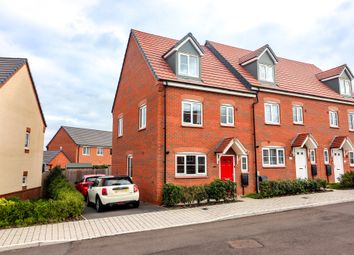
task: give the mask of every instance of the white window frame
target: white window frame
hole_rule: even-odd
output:
[[[118,120],[118,137],[122,137],[123,135],[123,124],[124,126],[123,122],[124,124],[123,119],[123,117],[119,117]]]
[[[222,104],[220,107],[220,122],[221,126],[234,126],[234,107],[231,105],[226,104]],[[222,120],[222,108],[225,108],[226,112],[226,123],[223,123]],[[229,111],[231,108],[231,114],[232,120],[230,123],[229,118],[230,116]]]
[[[285,153],[285,148],[283,147],[263,147],[262,150],[262,163],[263,167],[268,167],[272,168],[277,167],[285,167],[285,158],[286,160]],[[276,150],[276,164],[269,164],[271,163],[270,156],[270,150]],[[283,153],[283,164],[279,163],[279,151],[282,151]],[[265,163],[264,160],[264,151],[268,150],[268,163]]]
[[[338,112],[336,111],[330,110],[329,113],[329,121],[330,127],[338,128],[339,126],[338,116]],[[332,116],[336,118],[334,119],[333,118],[333,122],[332,120]],[[335,123],[334,124],[334,120],[337,122]]]
[[[181,106],[182,111],[181,116],[182,122],[182,126],[198,127],[202,127],[203,125],[203,106],[202,102],[194,100],[182,100],[182,108]],[[200,120],[200,124],[193,124],[194,117],[193,116],[193,105],[195,105],[196,104],[200,104],[201,113]],[[185,122],[184,119],[184,105],[186,104],[190,104],[191,112],[190,110],[191,118],[191,122]]]
[[[349,151],[349,162],[351,167],[354,167],[354,151]]]
[[[146,128],[147,112],[147,108],[146,104],[139,106],[139,130],[145,129]]]
[[[22,178],[22,187],[26,187],[28,183],[28,176],[23,175]]]
[[[182,76],[186,76],[198,78],[200,73],[200,68],[199,57],[195,55],[191,54],[183,53],[179,53],[178,56],[178,74]],[[182,73],[181,70],[181,56],[187,56],[188,69],[188,73]],[[191,72],[190,57],[194,57],[197,59],[196,68],[197,66],[196,75],[192,75]]]
[[[327,148],[325,148],[324,151],[324,162],[326,165],[329,164],[329,152]]]
[[[303,107],[299,105],[293,105],[293,123],[296,124],[302,124],[304,123],[303,118],[304,120],[303,115]]]
[[[276,125],[280,125],[280,105],[279,103],[271,102],[265,102],[264,105],[264,113],[265,123],[267,124]],[[277,122],[274,118],[273,120],[273,107],[276,106],[278,114],[278,120]],[[270,106],[270,115],[271,119],[269,120],[267,120],[267,116],[266,111],[267,106]]]
[[[339,79],[340,87],[340,94],[344,96],[351,97],[352,95],[351,81],[348,79]]]
[[[25,149],[29,149],[30,143],[30,132],[26,132],[25,136],[25,140],[24,147]]]
[[[87,156],[91,155],[90,154],[90,147],[88,146],[83,146],[82,153],[82,155]],[[84,151],[87,150],[87,152]]]
[[[127,156],[127,176],[132,177],[133,165],[133,156],[134,155],[130,154],[128,155]]]
[[[187,152],[185,153],[177,153],[175,156],[175,176],[177,177],[181,177],[200,176],[207,176],[207,156],[206,154],[191,152]],[[186,163],[187,156],[195,156],[196,158],[196,165],[195,163],[196,173],[194,174],[187,174],[187,161]],[[177,158],[179,157],[184,157],[184,173],[178,173],[177,170]],[[198,158],[203,156],[205,164],[205,172],[203,173],[199,173],[198,168],[199,170],[198,163]]]
[[[348,115],[348,125],[349,131],[354,131],[354,112],[349,112]]]
[[[316,153],[314,149],[309,149],[309,155],[310,163],[312,164],[316,164]]]
[[[102,147],[98,147],[97,146],[96,151],[97,156],[103,156],[104,154],[104,148]],[[100,152],[101,150],[101,154]]]
[[[240,160],[241,168],[241,172],[246,173],[248,172],[248,156],[246,155],[241,155]],[[245,162],[243,162],[245,160],[246,166],[244,169],[243,163]]]
[[[259,63],[258,66],[259,64],[259,80],[261,81],[274,83],[274,65],[270,65],[264,64]],[[264,68],[265,74],[265,78],[261,77],[261,69]]]

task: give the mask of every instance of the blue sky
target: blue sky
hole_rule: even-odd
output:
[[[219,0],[189,1],[185,0],[173,1],[152,0],[140,1],[86,0],[0,0],[0,56],[28,58],[48,126],[45,145],[61,125],[112,130],[111,109],[127,41],[131,28],[178,39],[191,31],[201,44],[207,39],[244,48],[253,49],[269,43],[277,55],[315,64],[324,70],[345,63],[354,70],[354,2],[344,0],[298,1],[225,1]]]

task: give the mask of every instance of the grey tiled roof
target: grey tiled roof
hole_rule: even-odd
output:
[[[48,151],[44,151],[43,154],[43,163],[47,165],[48,164],[49,164],[51,160],[55,158],[60,152],[60,150],[50,150]]]
[[[93,146],[112,147],[112,132],[108,131],[96,130],[92,129],[80,128],[64,126],[62,128],[66,131],[76,144],[81,145]]]
[[[93,167],[91,163],[68,163],[66,166],[67,169],[74,169],[87,168],[91,168]]]
[[[21,66],[27,62],[27,59],[23,58],[12,58],[0,57],[0,86],[4,84]]]

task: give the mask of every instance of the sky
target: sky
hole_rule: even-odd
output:
[[[130,30],[134,29],[178,39],[191,32],[201,44],[209,40],[253,50],[268,43],[278,56],[312,63],[324,70],[346,63],[354,72],[354,0],[335,0],[257,1],[253,0],[241,1],[205,0],[201,1],[181,0],[175,1],[153,0],[140,1],[118,0],[0,0],[0,57],[23,57],[28,59],[47,124],[45,139],[45,146],[61,125],[108,130],[112,129],[111,110]]]

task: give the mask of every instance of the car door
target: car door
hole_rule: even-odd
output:
[[[99,179],[96,179],[91,187],[89,188],[88,193],[89,201],[91,202],[95,202],[95,198],[96,196],[99,183]]]

